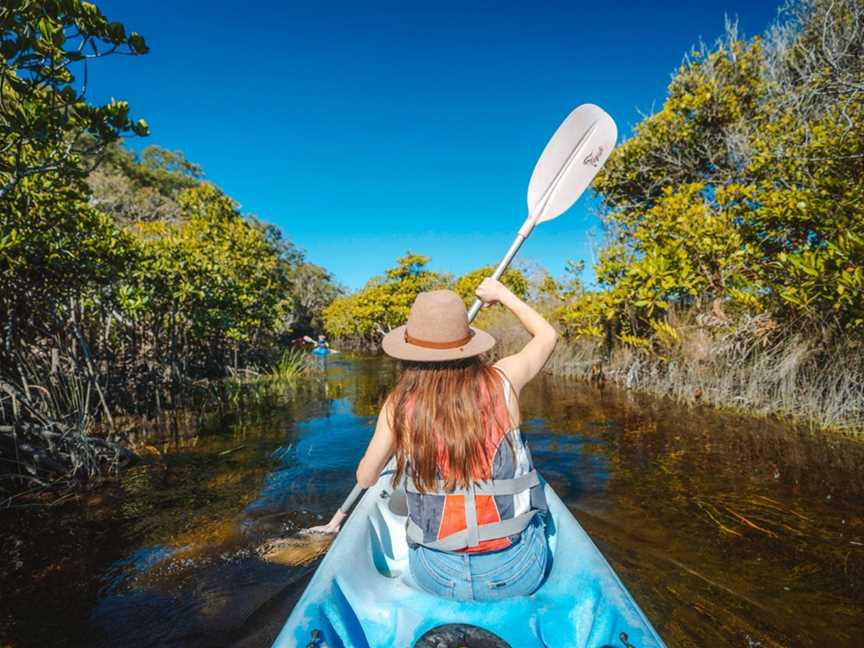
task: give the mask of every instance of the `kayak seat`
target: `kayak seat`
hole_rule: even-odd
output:
[[[378,500],[372,508],[368,526],[373,564],[379,573],[388,578],[398,578],[408,572],[408,548],[405,536],[405,526],[407,518],[407,497],[404,490],[383,489]]]

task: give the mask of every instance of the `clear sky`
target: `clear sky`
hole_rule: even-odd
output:
[[[710,43],[723,32],[724,15],[737,18],[745,36],[761,33],[775,17],[779,0],[717,0],[649,2],[325,2],[182,0],[163,1],[96,0],[105,15],[144,35],[152,51],[144,57],[116,57],[96,62],[91,69],[90,97],[96,101],[114,97],[130,101],[135,116],[147,119],[153,135],[133,145],[152,143],[182,152],[204,167],[207,177],[240,202],[243,210],[274,224],[347,287],[356,289],[407,250],[432,256],[432,268],[457,274],[499,260],[526,214],[526,189],[535,160],[562,119],[576,106],[588,101],[604,107],[618,123],[620,138],[645,114],[660,106],[671,74],[700,37]],[[563,216],[537,229],[521,254],[560,275],[568,258],[587,260],[603,235],[586,199]]]

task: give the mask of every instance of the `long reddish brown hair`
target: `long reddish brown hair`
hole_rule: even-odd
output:
[[[398,482],[405,473],[407,464],[411,464],[411,476],[418,491],[423,492],[435,489],[437,480],[444,476],[446,490],[467,486],[479,475],[489,474],[489,460],[485,447],[487,426],[494,425],[504,433],[513,426],[503,400],[501,373],[475,357],[457,361],[404,363],[400,380],[388,398],[391,409],[390,424],[395,436],[397,467],[393,482]]]

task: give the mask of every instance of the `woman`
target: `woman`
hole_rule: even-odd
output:
[[[395,482],[405,480],[409,517],[407,530],[411,572],[418,585],[431,593],[460,600],[488,600],[531,594],[543,581],[549,556],[545,533],[545,498],[528,450],[519,433],[518,393],[542,369],[558,339],[554,328],[497,280],[485,279],[475,293],[486,304],[501,303],[515,315],[533,337],[521,351],[490,366],[478,358],[496,343],[489,333],[469,327],[464,303],[453,291],[435,291],[418,295],[406,325],[390,332],[381,343],[385,353],[405,362],[399,382],[386,400],[368,448],[357,469],[357,482],[364,487],[372,486],[391,457],[396,456]],[[336,516],[329,526],[336,525],[342,520]]]

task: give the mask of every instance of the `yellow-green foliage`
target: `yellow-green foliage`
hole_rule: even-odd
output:
[[[381,336],[390,330],[405,323],[409,314],[411,305],[419,292],[444,288],[454,289],[467,303],[473,302],[475,289],[484,278],[492,274],[494,267],[486,266],[467,273],[455,280],[449,275],[433,272],[427,269],[430,258],[409,253],[397,260],[396,265],[385,272],[384,276],[373,278],[360,290],[353,294],[335,299],[323,313],[325,329],[329,335],[356,342],[370,344],[377,343]],[[528,281],[523,272],[517,269],[507,269],[501,281],[517,294],[523,297],[528,293]]]
[[[281,301],[288,287],[278,273],[278,256],[260,230],[253,227],[239,214],[233,201],[210,184],[204,183],[197,187],[185,190],[178,197],[182,217],[174,222],[161,221],[137,223],[132,228],[139,238],[141,249],[141,262],[133,271],[134,282],[121,292],[121,304],[130,315],[146,313],[147,317],[174,317],[175,325],[193,336],[205,336],[215,342],[230,340],[248,342],[259,330],[273,328],[280,315]]]
[[[665,186],[654,205],[642,213],[625,212],[617,216],[623,225],[619,242],[603,251],[596,269],[599,280],[611,286],[612,300],[617,305],[633,304],[651,318],[657,309],[664,310],[675,300],[700,305],[721,295],[728,288],[748,285],[745,269],[754,261],[752,250],[742,239],[728,211],[711,205],[706,197],[704,183],[690,183],[675,188]]]
[[[484,278],[491,276],[496,267],[490,265],[479,268],[460,277],[456,282],[453,290],[459,294],[469,306],[475,299],[475,291]],[[528,291],[528,281],[523,272],[514,268],[508,268],[499,280],[518,296],[524,299]]]
[[[351,295],[335,299],[325,310],[323,315],[325,330],[331,336],[371,342],[393,328],[406,322],[412,304],[418,293],[448,286],[449,282],[447,277],[426,269],[429,257],[408,253],[397,260],[397,265],[386,270],[384,276],[373,278],[359,291]]]
[[[602,199],[610,237],[595,269],[605,292],[583,296],[560,315],[570,333],[596,335],[606,326],[627,336],[669,336],[657,323],[672,304],[709,312],[723,319],[737,311],[756,313],[767,311],[777,321],[860,333],[864,327],[864,108],[864,8],[860,0],[815,0],[788,7],[779,27],[765,37],[742,42],[733,31],[711,52],[693,52],[675,75],[661,111],[645,119],[611,157],[594,184]]]
[[[89,205],[83,183],[74,180],[58,187],[56,176],[40,173],[21,180],[15,190],[3,198],[0,219],[0,307],[0,323],[5,316],[16,321],[16,334],[27,336],[31,321],[34,327],[44,326],[58,305],[72,296],[90,292],[91,287],[98,286],[109,292],[114,277],[136,259],[133,239],[106,216]]]
[[[649,323],[655,335],[660,343],[666,347],[672,347],[676,345],[680,342],[681,338],[679,331],[675,329],[672,325],[665,321],[651,320]]]
[[[606,324],[614,318],[616,313],[615,306],[610,292],[586,292],[571,305],[565,306],[559,310],[557,318],[564,326],[565,330],[575,335],[601,339],[606,336]]]
[[[822,117],[803,123],[786,113],[767,125],[762,135],[753,142],[756,154],[748,169],[753,177],[740,193],[742,197],[734,206],[736,219],[747,216],[748,233],[756,240],[766,262],[759,267],[759,282],[769,287],[787,310],[810,317],[824,318],[848,328],[864,328],[864,165],[864,89],[829,107]],[[748,203],[759,204],[757,209],[748,209]],[[864,87],[863,72],[858,81]]]

